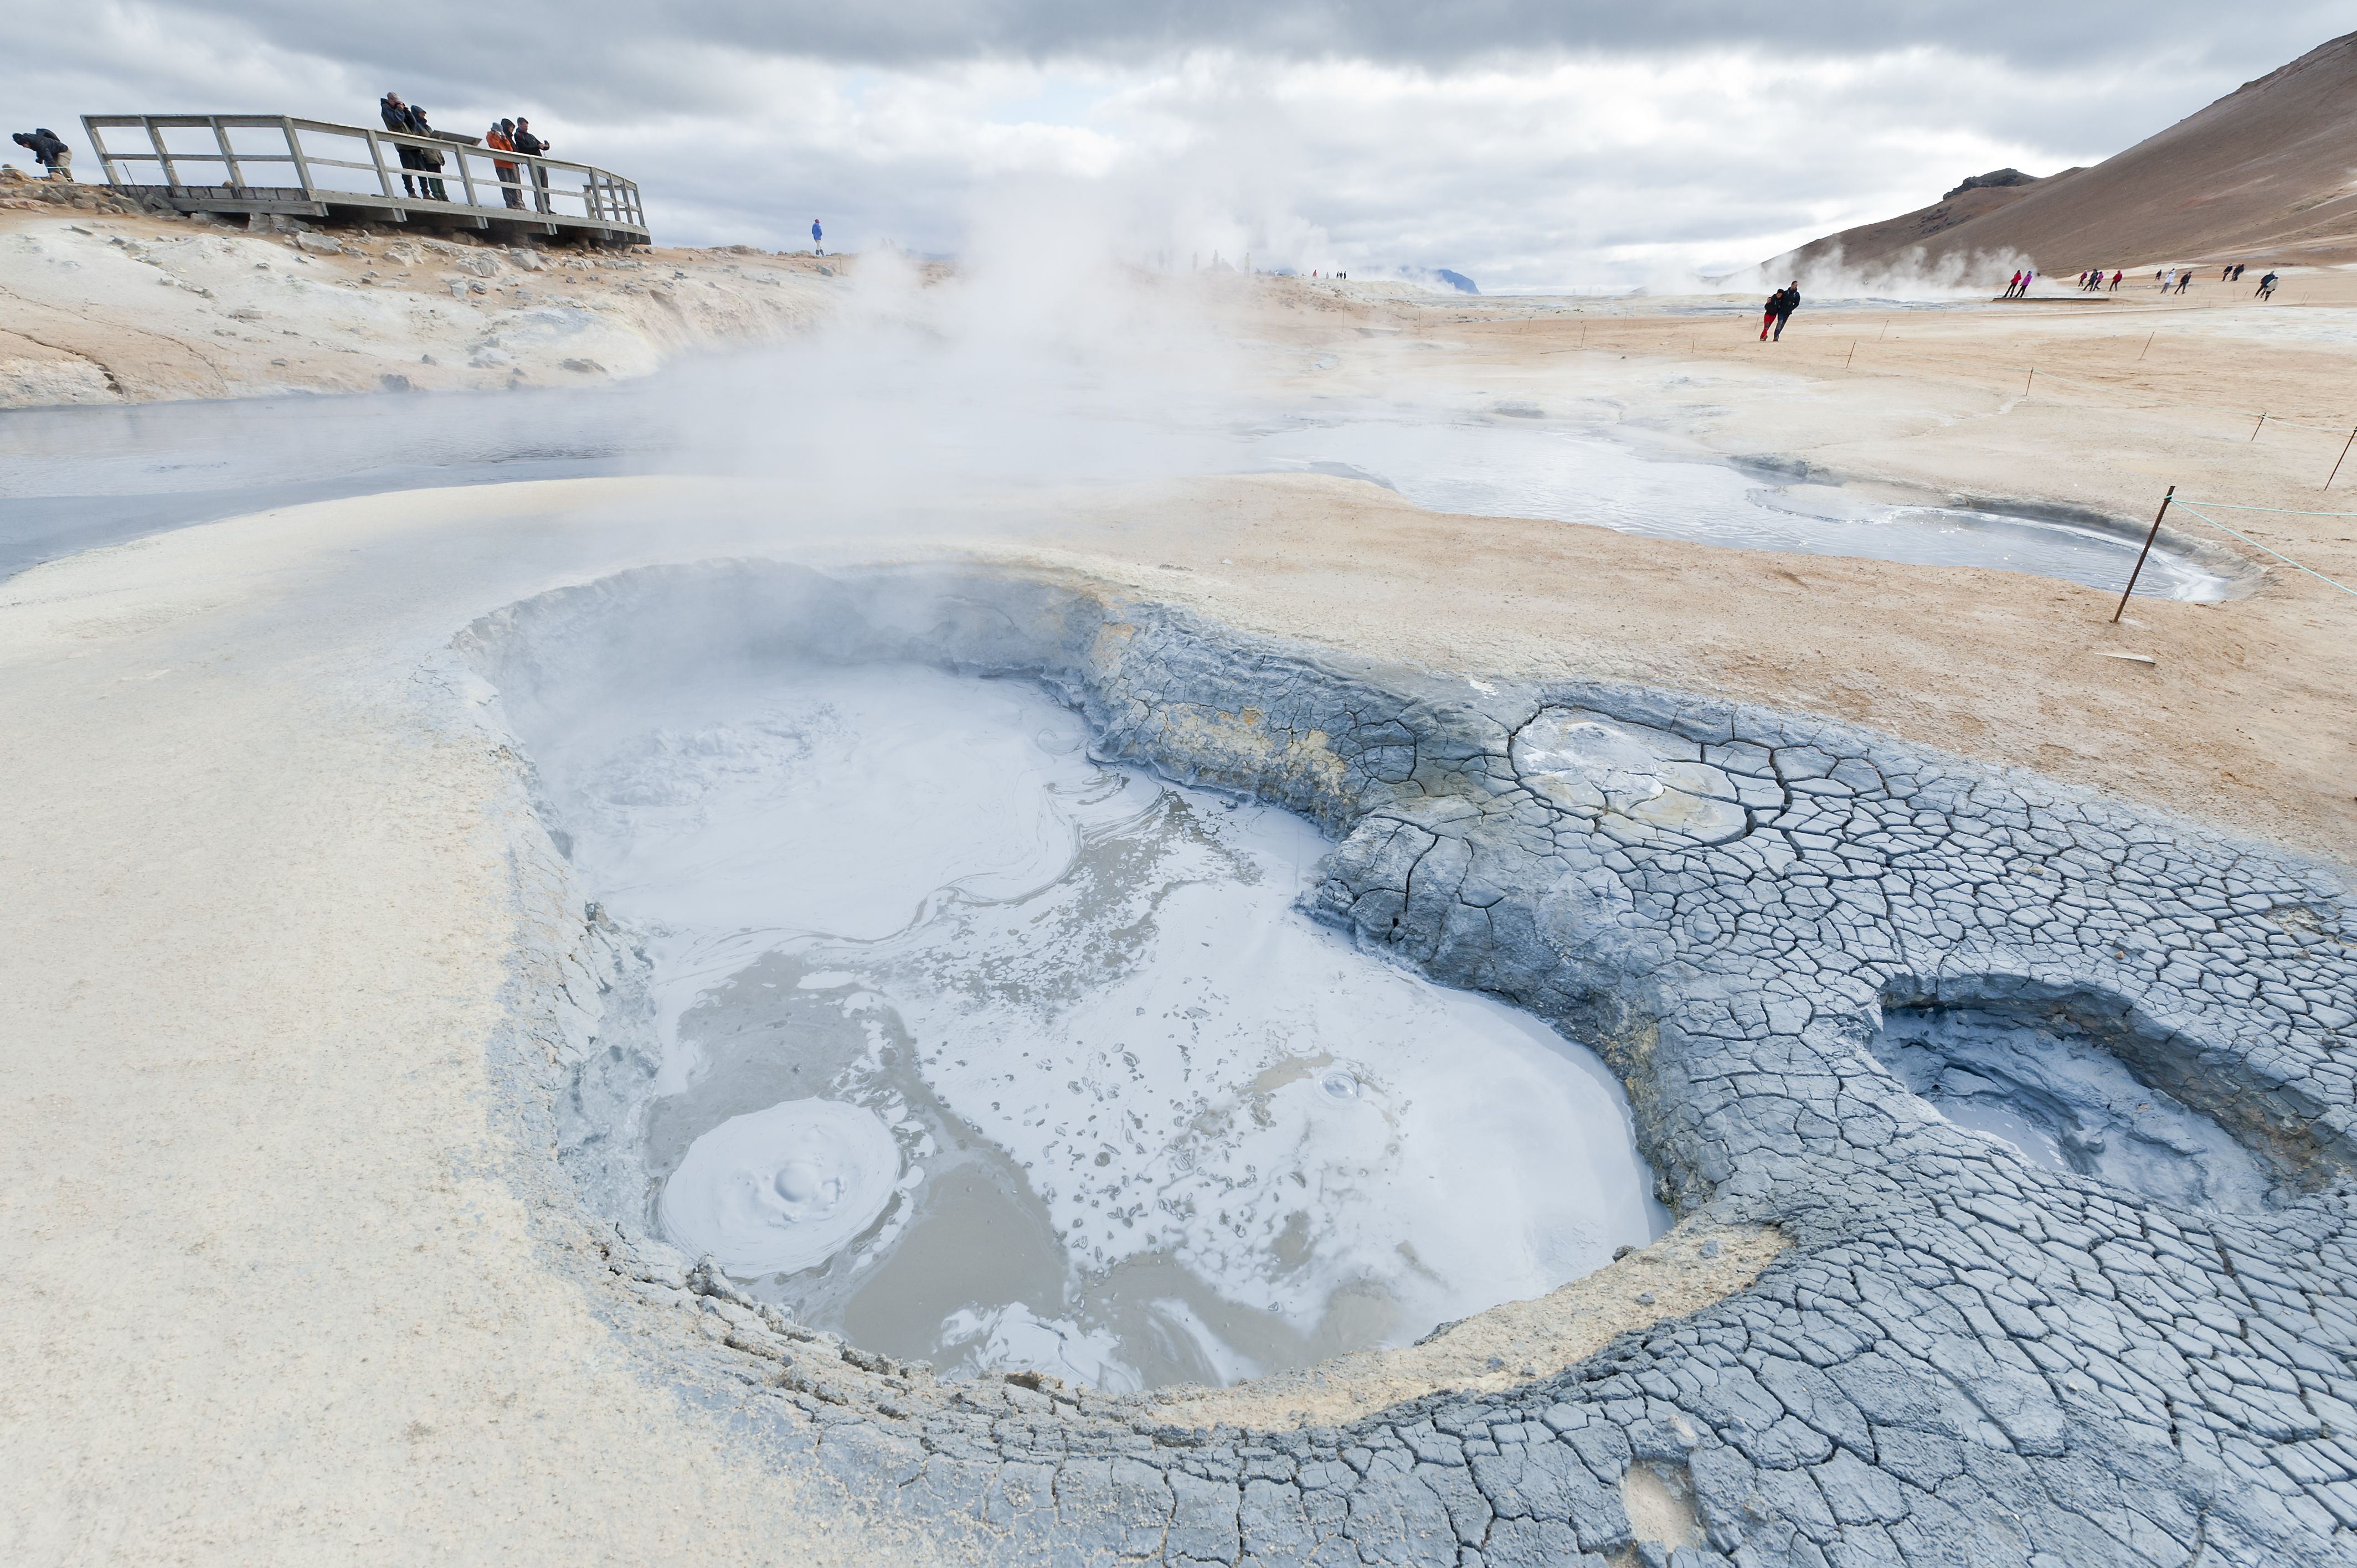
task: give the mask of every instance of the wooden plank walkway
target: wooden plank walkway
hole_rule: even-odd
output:
[[[190,213],[270,214],[400,222],[420,220],[515,234],[576,235],[605,243],[647,243],[650,240],[637,184],[593,166],[483,147],[476,140],[445,134],[422,135],[279,115],[84,115],[81,122],[112,188]],[[132,168],[161,176],[153,181],[132,178]],[[410,167],[430,155],[440,168]]]

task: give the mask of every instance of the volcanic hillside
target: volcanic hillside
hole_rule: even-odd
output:
[[[2050,276],[2087,268],[2234,260],[2320,263],[2357,260],[2357,32],[2332,40],[2101,164],[2018,185],[1961,188],[1931,208],[1824,237],[1763,264],[1765,274],[1802,273],[1838,258],[1845,268],[1957,265],[1972,255],[2029,259]]]

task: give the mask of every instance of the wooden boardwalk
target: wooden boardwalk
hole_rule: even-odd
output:
[[[269,115],[85,115],[81,121],[110,186],[134,197],[160,200],[185,213],[272,214],[402,222],[412,220],[520,234],[574,235],[605,243],[646,243],[650,238],[636,183],[587,165],[486,148],[473,139],[444,134],[420,134]],[[403,166],[421,155],[439,159],[440,169]],[[131,177],[134,169],[160,177],[149,182]]]

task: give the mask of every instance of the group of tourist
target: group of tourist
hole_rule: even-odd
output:
[[[2078,285],[2083,292],[2116,292],[2124,278],[2124,271],[2097,268],[2079,274]],[[2155,275],[2160,293],[2183,295],[2190,284],[2194,268],[2189,266],[2158,269]],[[2015,272],[2002,297],[2008,298],[2025,297],[2036,274],[2032,269]],[[2248,263],[2227,263],[2222,269],[2221,283],[2239,282]],[[2269,272],[2259,282],[2256,297],[2270,298],[2278,274]]]
[[[404,143],[396,146],[405,193],[435,201],[448,201],[447,188],[439,176],[445,165],[441,152]],[[492,124],[481,141],[495,154],[505,152],[537,157],[552,149],[531,131],[528,118],[502,119]],[[405,103],[396,92],[388,91],[380,102],[381,117],[386,129],[408,135],[442,138],[431,126],[424,108]],[[507,208],[521,210],[524,208],[521,165],[494,156],[493,164]],[[531,165],[536,210],[552,211],[547,170],[537,163]]]

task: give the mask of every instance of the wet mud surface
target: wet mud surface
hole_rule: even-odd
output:
[[[746,653],[904,660],[1040,682],[1079,711],[1095,757],[1306,816],[1335,840],[1308,901],[1327,926],[1445,984],[1484,992],[1594,1045],[1626,1089],[1640,1145],[1682,1224],[1666,1242],[1568,1288],[1630,1294],[1627,1331],[1563,1368],[1499,1364],[1370,1405],[1320,1395],[1320,1369],[1281,1381],[1298,1415],[1228,1419],[1257,1388],[1116,1395],[1042,1377],[947,1379],[815,1329],[642,1230],[613,1225],[592,1288],[691,1404],[721,1411],[787,1474],[829,1480],[844,1509],[923,1529],[945,1562],[2278,1563],[2352,1561],[2357,1514],[2357,1276],[2349,1198],[2357,915],[2346,873],[1833,724],[1620,687],[1478,685],[1243,637],[1168,610],[1023,578],[915,572],[834,581],[783,565],[718,564],[637,573],[547,595],[484,619],[460,639],[496,724],[552,681],[616,681]],[[525,897],[558,910],[519,969],[511,1112],[525,1149],[555,1150],[565,1101],[602,1055],[638,950],[547,840],[518,846]],[[1749,1262],[1674,1300],[1666,1283],[1742,1247]],[[1532,1307],[1498,1307],[1395,1357],[1407,1361]]]

